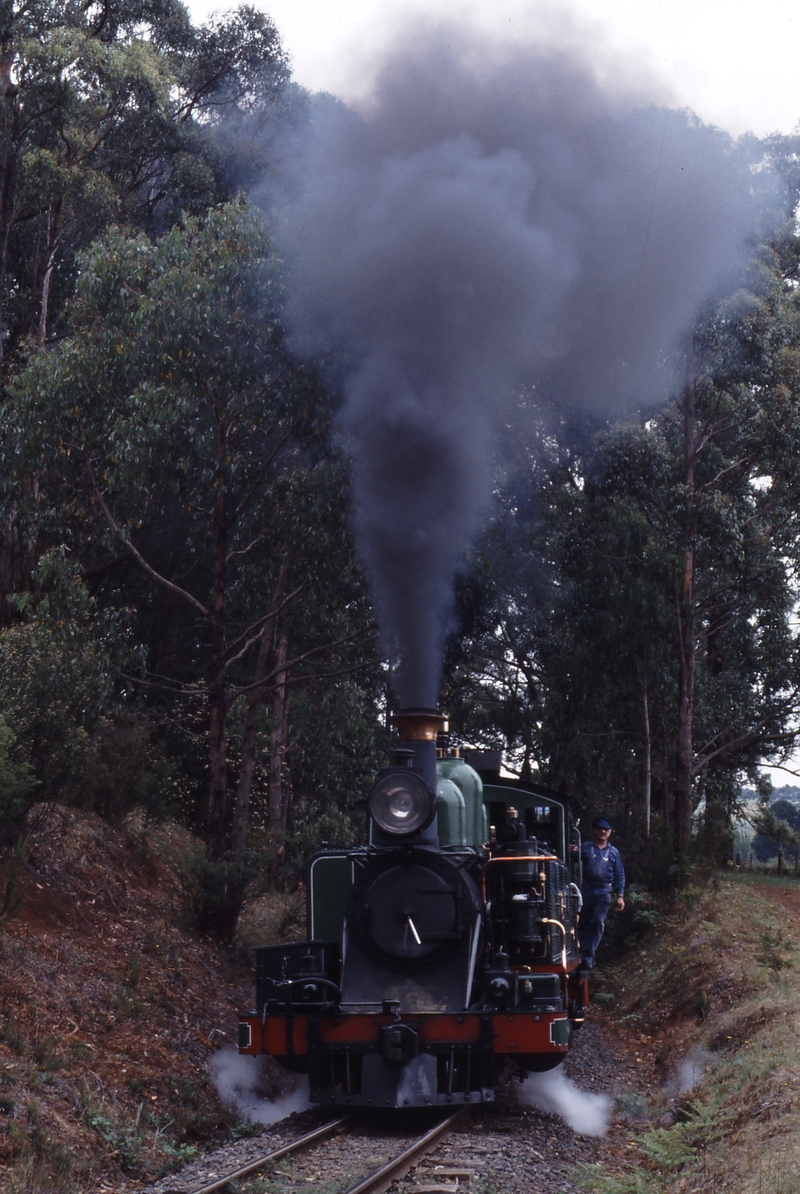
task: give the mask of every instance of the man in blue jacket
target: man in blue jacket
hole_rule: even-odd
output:
[[[582,877],[581,891],[583,902],[578,925],[578,939],[583,960],[582,971],[592,970],[595,965],[595,952],[603,934],[605,919],[611,905],[612,891],[616,893],[616,905],[618,912],[624,909],[625,874],[619,851],[609,844],[611,825],[607,819],[599,817],[592,822],[593,840],[584,842],[581,847]]]

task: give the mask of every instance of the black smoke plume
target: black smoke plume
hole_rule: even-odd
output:
[[[491,451],[507,403],[522,384],[533,388],[541,403],[607,418],[663,397],[673,382],[674,350],[706,297],[736,280],[770,187],[726,134],[644,96],[641,87],[599,80],[587,59],[573,50],[495,47],[464,31],[416,28],[416,37],[387,55],[367,102],[356,112],[334,101],[317,103],[295,170],[296,193],[287,222],[292,273],[290,330],[303,351],[329,351],[338,362],[344,402],[341,416],[354,461],[357,537],[372,580],[387,651],[397,664],[397,692],[402,705],[435,705],[454,571],[485,519],[492,492]]]

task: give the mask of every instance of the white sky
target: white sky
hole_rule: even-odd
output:
[[[569,6],[550,0],[548,12],[557,19],[570,11],[588,24],[587,45],[606,43],[630,55],[662,80],[673,103],[692,107],[703,118],[738,133],[751,129],[759,133],[793,130],[800,122],[800,7],[792,0],[761,0],[758,5],[728,0],[575,0]],[[390,41],[393,25],[410,20],[415,10],[471,20],[495,36],[529,40],[541,25],[543,6],[518,0],[427,0],[424,7],[415,0],[248,0],[271,15],[291,56],[297,81],[312,90],[329,90],[347,100],[357,98],[376,50]],[[210,12],[237,7],[219,0],[186,0],[196,22],[202,21]]]

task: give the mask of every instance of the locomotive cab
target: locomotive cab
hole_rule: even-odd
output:
[[[401,737],[390,764],[377,778],[368,800],[369,826],[366,846],[346,851],[320,851],[310,861],[307,874],[308,941],[256,950],[256,1007],[240,1019],[240,1052],[272,1054],[288,1069],[308,1073],[312,1102],[389,1107],[428,1106],[493,1099],[497,1075],[509,1062],[521,1071],[551,1069],[566,1057],[574,1025],[581,1023],[587,991],[577,976],[576,919],[580,903],[570,845],[571,829],[566,807],[549,790],[487,777],[453,752],[436,760],[436,740],[444,719],[433,710],[406,710],[394,718]],[[489,815],[498,826],[497,840],[489,842]]]

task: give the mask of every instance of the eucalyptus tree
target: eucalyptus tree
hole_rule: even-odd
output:
[[[551,631],[542,648],[543,706],[540,737],[547,779],[571,794],[581,808],[612,811],[624,817],[634,812],[647,837],[653,808],[666,813],[655,756],[663,756],[673,729],[669,718],[671,678],[670,654],[671,602],[662,580],[668,556],[630,492],[629,478],[645,465],[652,485],[658,486],[659,453],[653,451],[652,432],[631,425],[596,439],[592,448],[571,458],[549,477],[543,496],[543,536],[559,583],[553,601]]]
[[[288,77],[287,59],[270,18],[246,7],[198,29],[192,26],[185,6],[176,0],[28,0],[4,0],[0,5],[0,356],[8,356],[23,336],[34,334],[41,343],[58,327],[58,315],[74,284],[74,255],[113,221],[162,229],[184,210],[197,212],[231,195],[223,151],[213,138],[213,129],[226,112],[279,105]]]
[[[288,353],[280,320],[280,278],[265,235],[252,211],[234,203],[212,210],[204,220],[191,217],[153,242],[141,234],[112,229],[81,258],[77,291],[68,308],[69,334],[56,349],[37,350],[13,385],[6,428],[7,468],[32,529],[43,539],[64,536],[107,603],[133,601],[149,638],[150,668],[145,680],[155,691],[202,700],[207,720],[207,790],[205,832],[213,855],[223,856],[234,834],[236,851],[243,850],[259,717],[265,697],[298,673],[351,673],[373,660],[369,608],[352,570],[347,524],[346,470],[329,449],[327,404],[312,367],[299,366]],[[320,589],[334,574],[347,598],[322,618]],[[230,712],[235,706],[239,720],[235,748],[240,787],[231,788]],[[279,756],[285,745],[282,729],[273,727]]]
[[[779,874],[781,867],[781,857],[784,850],[793,854],[796,874],[800,857],[800,808],[789,800],[779,799],[769,803],[763,801],[753,824],[755,835],[752,842],[752,851],[760,861],[767,862],[777,855]]]
[[[798,358],[798,308],[794,277],[796,254],[790,238],[765,256],[753,286],[717,307],[697,327],[686,364],[687,380],[674,405],[661,416],[661,427],[679,467],[672,499],[650,507],[654,523],[673,537],[680,554],[674,584],[678,655],[677,760],[675,791],[675,838],[684,849],[690,839],[695,779],[701,775],[707,788],[706,817],[714,816],[713,772],[736,763],[753,765],[763,757],[781,757],[791,748],[800,681],[797,647],[791,628],[791,613],[797,597],[795,589],[800,483],[800,418]]]
[[[119,666],[130,666],[142,654],[130,633],[130,613],[124,609],[100,608],[90,594],[79,568],[62,546],[43,555],[35,574],[38,595],[24,594],[17,599],[18,620],[0,634],[0,707],[3,716],[0,738],[6,764],[11,763],[29,783],[8,806],[0,796],[0,840],[21,832],[24,816],[33,801],[61,801],[84,805],[116,820],[130,810],[134,793],[138,804],[147,805],[154,773],[147,722],[122,694],[116,681]]]
[[[716,857],[725,855],[743,776],[756,781],[760,762],[785,759],[796,739],[800,698],[800,654],[792,622],[797,600],[798,515],[800,494],[800,308],[797,295],[797,241],[792,232],[755,256],[746,287],[708,308],[687,344],[683,383],[672,400],[637,422],[613,427],[585,443],[559,433],[560,448],[528,465],[529,490],[510,490],[480,550],[473,580],[462,585],[463,642],[452,647],[448,680],[460,731],[477,741],[505,740],[522,767],[535,760],[540,778],[572,797],[580,810],[608,809],[648,839],[651,821],[667,829],[679,854],[685,856],[700,808],[700,846]]]
[[[562,640],[546,661],[547,712],[543,722],[544,751],[555,776],[568,783],[591,761],[586,783],[599,796],[618,791],[627,805],[637,771],[639,790],[647,792],[653,777],[679,853],[688,851],[694,811],[702,800],[705,829],[726,835],[743,775],[755,779],[760,761],[784,757],[794,743],[800,698],[800,658],[791,620],[795,604],[800,430],[798,395],[798,311],[794,287],[786,281],[780,246],[755,265],[751,285],[717,306],[697,325],[686,361],[686,382],[673,401],[643,424],[615,429],[598,439],[576,476],[561,485],[553,509],[551,540],[564,591],[556,616]],[[624,742],[631,753],[625,766],[619,752]]]

